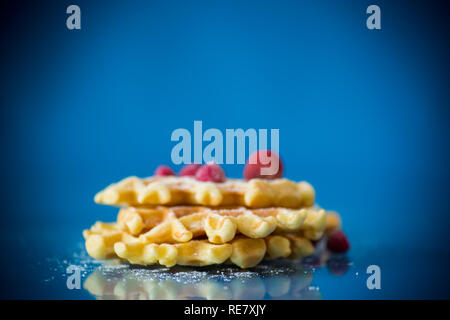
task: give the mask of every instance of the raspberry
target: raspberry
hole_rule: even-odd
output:
[[[164,165],[162,165],[156,168],[154,175],[157,176],[170,176],[175,175],[174,171],[169,167]]]
[[[196,173],[201,166],[198,164],[187,164],[189,165],[185,165],[181,170],[179,174],[181,176],[195,176]]]
[[[350,248],[350,244],[346,236],[343,232],[339,230],[335,230],[329,234],[327,243],[327,247],[331,252],[336,253],[343,253],[347,252]]]
[[[218,165],[214,163],[210,163],[202,166],[198,169],[195,175],[195,178],[200,181],[222,182],[225,181],[225,174],[222,168]]]
[[[258,151],[253,153],[248,159],[244,169],[244,178],[248,180],[255,178],[271,179],[275,179],[283,177],[283,165],[280,158],[276,153],[270,150],[262,151]],[[261,173],[261,168],[270,168],[273,161],[278,162],[278,168],[277,172],[268,175]],[[273,168],[276,169],[276,167]]]

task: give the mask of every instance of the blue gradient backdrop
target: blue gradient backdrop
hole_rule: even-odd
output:
[[[344,228],[355,247],[370,247],[381,252],[387,248],[411,253],[412,269],[415,254],[439,253],[447,263],[449,252],[449,48],[449,34],[445,16],[449,11],[449,3],[430,1],[86,1],[7,2],[1,9],[1,86],[0,90],[2,229],[53,226],[61,231],[70,226],[80,230],[98,220],[114,220],[115,208],[94,205],[93,195],[109,183],[130,175],[149,176],[159,164],[171,164],[171,132],[177,128],[193,129],[193,120],[203,120],[203,128],[280,128],[280,152],[289,178],[309,181],[316,187],[318,204],[340,212],[344,220]],[[70,31],[65,28],[66,6],[77,3],[82,9],[82,30]],[[382,9],[382,30],[372,31],[365,27],[366,7],[377,3]],[[241,177],[243,165],[229,165],[224,167],[228,176]]]

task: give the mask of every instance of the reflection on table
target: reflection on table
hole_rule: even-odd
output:
[[[89,275],[84,282],[84,288],[98,299],[110,299],[179,300],[196,299],[219,300],[264,299],[306,299],[311,300],[322,299],[319,289],[312,284],[314,269],[326,265],[330,272],[337,276],[344,275],[350,263],[345,256],[330,256],[327,252],[307,258],[302,261],[282,260],[266,261],[253,268],[243,269],[230,265],[226,265],[203,267],[184,267],[178,266],[170,268],[159,266],[151,266],[145,267],[126,264],[118,260],[110,261],[100,266]]]

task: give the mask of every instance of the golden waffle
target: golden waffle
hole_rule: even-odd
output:
[[[304,238],[293,236],[286,237],[277,235],[278,236],[269,236],[264,239],[255,239],[240,237],[235,238],[231,242],[224,244],[212,244],[205,240],[192,240],[186,243],[172,244],[147,244],[137,239],[131,241],[115,243],[114,250],[117,256],[128,261],[133,264],[150,265],[158,263],[165,266],[170,267],[175,265],[192,266],[202,266],[226,263],[231,263],[243,268],[253,267],[262,261],[265,256],[269,258],[300,258],[310,255],[314,252],[314,248],[310,241]]]
[[[236,179],[229,179],[221,183],[206,182],[198,181],[190,177],[152,177],[145,179],[140,179],[136,177],[129,177],[107,187],[95,196],[95,201],[102,204],[136,206],[145,204],[158,205],[194,205],[217,206],[244,206],[253,208],[274,207],[299,208],[313,206],[315,197],[315,192],[312,186],[306,182],[296,183],[287,179],[276,179],[272,180],[262,179],[252,179],[248,181]]]
[[[287,257],[294,258],[300,258],[310,255],[314,252],[314,247],[308,239],[293,235],[279,235],[269,236],[263,239],[254,239],[242,237],[236,237],[228,243],[222,244],[213,244],[205,240],[193,240],[182,243],[171,244],[165,243],[161,244],[149,243],[141,238],[134,237],[123,231],[116,223],[107,224],[98,222],[89,230],[85,230],[83,234],[86,241],[86,248],[90,256],[97,259],[103,259],[117,255],[133,264],[146,265],[159,264],[169,267],[176,265],[195,266],[203,266],[215,264],[232,263],[242,268],[255,266],[265,257],[274,259]]]
[[[85,246],[88,253],[93,258],[101,260],[116,257],[114,250],[114,244],[117,242],[131,240],[135,238],[120,229],[116,223],[109,223],[97,222],[88,230],[83,230],[83,236],[85,239]]]
[[[156,207],[140,207],[122,208],[119,213],[117,222],[121,229],[135,236],[140,235],[141,239],[147,243],[172,243],[185,242],[206,235],[209,242],[218,244],[225,243],[233,239],[237,232],[250,238],[263,238],[273,233],[296,232],[302,231],[305,237],[315,240],[321,237],[326,226],[326,214],[324,210],[311,208],[298,210],[281,208],[271,208],[247,209],[242,207],[226,208],[215,208],[188,206],[165,207],[160,206]]]

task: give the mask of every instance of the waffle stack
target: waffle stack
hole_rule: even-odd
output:
[[[199,181],[192,177],[166,176],[156,176],[144,179],[130,177],[109,186],[94,196],[97,203],[120,207],[116,222],[110,223],[97,222],[90,229],[83,232],[87,251],[95,259],[121,258],[133,264],[144,265],[160,264],[169,267],[176,265],[193,266],[202,266],[220,264],[233,264],[243,268],[253,267],[265,259],[293,258],[298,259],[313,254],[314,250],[313,242],[321,238],[327,230],[339,227],[339,217],[335,214],[329,214],[314,204],[315,192],[312,186],[306,182],[297,183],[286,179],[261,179],[257,178],[249,180],[227,179],[221,182]]]

